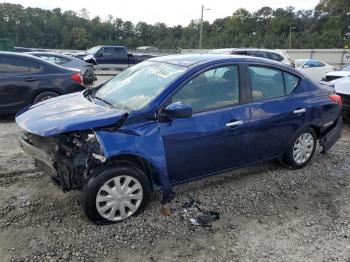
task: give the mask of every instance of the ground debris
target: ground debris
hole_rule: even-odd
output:
[[[219,219],[220,217],[219,213],[214,211],[207,211],[202,213],[195,218],[191,218],[190,221],[192,225],[206,227],[210,227],[212,222],[213,222]]]

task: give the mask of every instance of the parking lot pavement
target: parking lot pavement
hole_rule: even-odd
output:
[[[121,223],[107,226],[96,226],[87,220],[79,206],[79,191],[64,193],[54,186],[48,177],[34,168],[33,161],[20,150],[16,141],[20,130],[11,119],[2,119],[0,123],[0,261],[350,261],[350,151],[350,125],[345,125],[342,137],[326,156],[317,155],[310,165],[304,169],[295,171],[281,167],[275,162],[263,164],[208,178],[175,188],[177,195],[173,202],[169,205],[171,212],[160,213],[160,193],[155,193],[151,202],[143,214]],[[197,217],[203,210],[219,212],[219,219],[204,227],[193,225],[189,219]]]

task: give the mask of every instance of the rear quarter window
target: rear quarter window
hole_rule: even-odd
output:
[[[284,77],[285,85],[286,95],[288,95],[292,93],[298,85],[300,80],[299,78],[295,76],[288,73],[284,72]]]
[[[284,60],[284,58],[280,55],[275,53],[269,52],[270,59],[272,59],[272,60],[280,62]]]
[[[30,73],[42,73],[44,70],[44,65],[36,61],[29,61],[29,67]]]

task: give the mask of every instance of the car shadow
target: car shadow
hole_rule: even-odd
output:
[[[0,123],[5,123],[14,122],[15,120],[15,115],[0,115]]]

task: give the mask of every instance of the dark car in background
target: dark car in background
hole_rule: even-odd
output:
[[[84,90],[85,88],[82,84],[82,80],[80,72],[64,68],[27,54],[8,52],[0,52],[0,114],[14,114],[24,107],[52,97]]]
[[[97,68],[111,67],[119,69],[125,69],[138,63],[151,58],[155,57],[155,55],[145,54],[130,54],[127,47],[123,46],[115,46],[106,45],[102,46],[96,46],[91,48],[85,52],[72,53],[71,56],[81,59],[87,59],[87,56],[92,56],[96,60]]]
[[[46,52],[45,50],[41,49],[30,48],[24,47],[14,47],[14,52],[22,53],[29,52],[38,51],[42,52]]]
[[[94,69],[94,65],[92,64],[77,58],[65,55],[52,52],[29,52],[28,54],[35,56],[50,62],[61,66],[66,68],[75,69],[79,70],[83,78],[83,81],[84,85],[89,85],[93,84],[96,78],[95,75]]]

